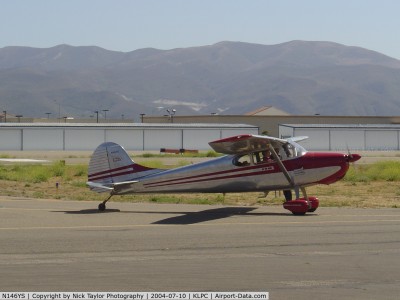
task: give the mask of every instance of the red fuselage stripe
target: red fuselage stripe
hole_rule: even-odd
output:
[[[169,186],[183,184],[191,183],[208,181],[212,181],[224,179],[229,179],[241,177],[246,177],[250,176],[263,175],[273,173],[277,173],[280,171],[273,170],[273,172],[262,171],[247,173],[242,173],[224,176],[215,177],[207,178],[199,178],[207,175],[202,175],[190,177],[191,179],[188,177],[174,180],[177,182],[159,182],[144,184],[144,187],[148,188],[165,186]]]
[[[220,171],[218,172],[208,173],[180,178],[165,180],[152,183],[144,184],[147,185],[157,185],[165,183],[172,183],[176,181],[180,181],[184,180],[195,179],[199,178],[204,177],[219,175],[224,174],[241,172],[251,170],[253,169],[266,168],[266,164],[262,166],[257,166],[243,167],[236,169]],[[267,165],[270,166],[274,166],[274,170],[276,168],[274,163],[274,165]]]
[[[99,180],[108,178],[113,177],[125,175],[133,173],[145,171],[152,170],[152,168],[148,168],[137,164],[132,164],[125,166],[103,171],[91,174],[88,175],[88,176],[89,181]]]
[[[134,164],[130,164],[132,165],[129,165],[117,168],[107,170],[99,172],[93,173],[94,174],[89,174],[89,177],[94,177],[109,173],[118,171],[123,170],[129,168],[133,168]]]
[[[123,172],[124,174],[128,174],[133,172],[134,164],[132,164],[130,165],[121,167],[113,169],[103,171],[91,174],[88,175],[89,182],[90,181],[98,180],[102,179],[107,178],[111,176],[119,176],[113,173],[117,172],[122,171],[129,169],[127,172]]]

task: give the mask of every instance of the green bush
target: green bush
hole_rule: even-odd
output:
[[[85,165],[76,165],[78,166],[73,166],[73,176],[76,177],[80,177],[84,176],[87,177],[87,171],[88,167]]]
[[[399,181],[400,179],[400,162],[394,161],[383,161],[375,164],[373,169],[370,171],[376,176],[378,176],[377,180],[392,181]]]
[[[66,166],[65,165],[65,161],[61,161],[53,163],[50,168],[52,176],[57,177],[62,177],[65,173]]]
[[[359,182],[382,181],[400,181],[400,162],[396,161],[382,161],[367,165],[352,165],[346,175],[344,180],[351,182]]]
[[[206,153],[206,157],[216,157],[220,156],[217,152],[213,151],[209,151]]]

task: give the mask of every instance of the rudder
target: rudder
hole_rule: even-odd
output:
[[[91,157],[88,170],[88,181],[94,183],[98,183],[105,186],[120,182],[131,181],[154,172],[155,169],[145,167],[135,163],[129,156],[122,146],[112,142],[105,142],[96,148]],[[99,187],[91,188],[98,192],[104,192],[109,190]]]

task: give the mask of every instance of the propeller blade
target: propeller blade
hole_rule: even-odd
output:
[[[357,161],[362,157],[358,154],[354,154],[348,153],[350,154],[346,155],[348,163],[349,162],[353,162]]]

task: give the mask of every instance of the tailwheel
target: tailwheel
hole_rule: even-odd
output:
[[[106,204],[114,194],[111,192],[108,198],[98,205],[98,210],[101,211],[105,211],[106,207]]]
[[[99,211],[105,211],[106,207],[105,203],[100,203],[98,206]]]

